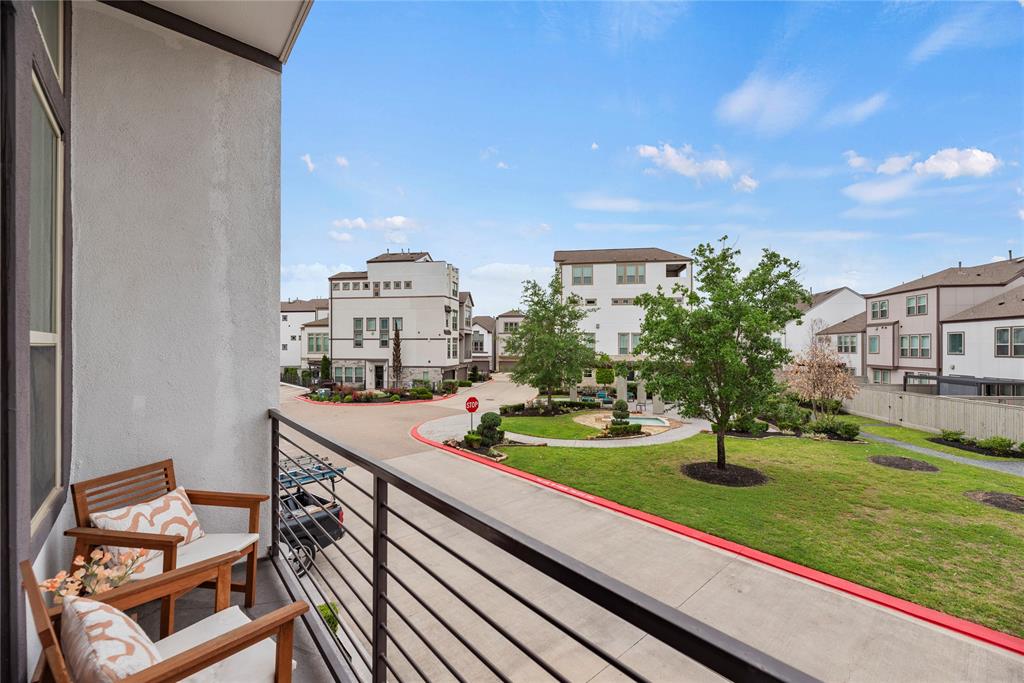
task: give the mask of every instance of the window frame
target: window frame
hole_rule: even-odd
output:
[[[627,285],[646,284],[646,263],[621,263],[616,265],[616,285]],[[632,275],[628,272],[633,269]],[[632,276],[632,281],[629,280]]]
[[[906,312],[907,316],[916,316],[927,315],[928,311],[928,294],[919,294],[917,295],[911,295],[906,297]]]
[[[946,351],[947,355],[965,355],[965,348],[966,336],[964,331],[948,331],[946,334]],[[949,340],[954,336],[959,336],[960,340],[960,351],[953,351],[953,346]]]
[[[593,274],[594,264],[573,264],[571,267],[571,282],[573,286],[592,286],[594,281],[594,276]],[[589,269],[589,275],[586,273]]]
[[[876,355],[880,353],[880,335],[868,335],[868,354],[872,354]]]
[[[1010,337],[1010,358],[1019,358],[1024,357],[1024,349],[1023,347],[1019,354],[1016,347],[1019,345],[1024,347],[1024,330],[1024,326],[1015,326],[1011,328]],[[1022,332],[1022,341],[1020,342],[1016,341],[1016,339],[1018,332]]]

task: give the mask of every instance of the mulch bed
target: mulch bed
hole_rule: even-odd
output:
[[[930,472],[936,472],[940,469],[932,464],[924,461],[900,456],[876,455],[868,457],[868,460],[876,464],[887,467],[904,470]]]
[[[706,483],[734,487],[748,487],[761,485],[769,482],[769,477],[758,470],[728,463],[724,470],[718,468],[716,462],[697,462],[681,466],[682,473],[689,477]]]
[[[994,457],[1011,457],[1024,458],[1024,452],[1012,452],[1008,454],[1002,453],[996,453],[991,450],[965,444],[959,442],[946,440],[939,437],[930,437],[925,440],[930,442],[944,445],[975,453],[981,454]]]
[[[792,437],[797,435],[787,433],[777,432],[769,432],[769,431],[757,433],[734,431],[727,431],[726,436],[738,438],[758,439],[774,437]]]
[[[975,491],[965,492],[965,496],[974,501],[1009,511],[1024,514],[1024,496],[1007,493],[997,492]]]

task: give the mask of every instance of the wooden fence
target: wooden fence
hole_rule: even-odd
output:
[[[943,429],[960,430],[973,437],[1005,436],[1017,442],[1024,441],[1024,406],[1006,404],[954,397],[929,395],[898,391],[875,390],[868,387],[862,387],[855,397],[844,402],[844,409],[850,413],[932,432],[937,432]]]

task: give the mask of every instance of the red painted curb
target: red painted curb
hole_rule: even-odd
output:
[[[420,423],[411,428],[410,435],[420,442],[591,503],[765,565],[855,596],[989,644],[994,645],[1024,656],[1024,639],[983,626],[882,592],[689,527],[643,511],[625,506],[615,502],[532,474],[432,440],[419,434]]]

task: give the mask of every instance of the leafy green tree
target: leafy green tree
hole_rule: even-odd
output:
[[[809,301],[808,293],[795,278],[800,264],[766,248],[756,266],[743,276],[737,261],[740,251],[726,245],[727,236],[722,238],[717,249],[711,242],[700,245],[693,252],[699,291],[689,291],[676,284],[674,294],[684,296],[685,306],[663,292],[642,295],[635,301],[645,312],[638,349],[640,370],[649,390],[677,404],[686,414],[707,418],[715,426],[717,441],[717,467],[726,469],[725,435],[733,415],[756,414],[776,390],[775,373],[791,357],[789,352],[773,335],[783,330],[786,323],[801,316],[798,304]]]
[[[556,273],[545,288],[534,281],[525,281],[522,299],[525,318],[507,340],[505,348],[507,353],[518,357],[518,361],[511,373],[511,379],[516,383],[535,387],[547,396],[548,411],[553,410],[553,394],[557,389],[581,383],[585,369],[595,366],[596,356],[589,339],[579,326],[589,311],[583,307],[581,298],[576,295],[563,296],[564,289],[560,276]]]

